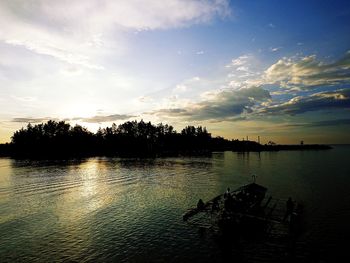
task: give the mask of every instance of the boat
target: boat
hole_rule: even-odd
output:
[[[223,194],[221,194],[206,202],[200,201],[195,208],[190,208],[187,212],[183,214],[183,220],[189,224],[198,226],[202,229],[210,229],[218,232],[225,233],[239,232],[242,233],[259,233],[272,234],[278,229],[279,234],[293,234],[297,231],[302,211],[302,207],[300,203],[294,202],[290,204],[290,208],[287,208],[286,203],[289,202],[285,199],[274,198],[267,193],[267,188],[255,182],[255,176],[253,182],[242,186],[232,191],[228,190]]]
[[[307,258],[310,252],[301,237],[302,229],[302,223],[303,207],[300,202],[292,201],[292,199],[284,199],[273,197],[269,194],[266,187],[256,183],[254,178],[254,182],[239,187],[235,190],[226,192],[217,196],[206,202],[198,202],[197,206],[188,210],[183,215],[183,221],[192,226],[198,228],[200,238],[206,237],[207,238],[212,237],[219,242],[223,250],[230,249],[237,252],[228,252],[228,254],[239,252],[240,257],[245,258],[247,262],[260,262],[265,260],[267,262],[293,262],[301,258]],[[244,253],[240,250],[244,247]]]

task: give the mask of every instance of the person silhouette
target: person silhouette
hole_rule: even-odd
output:
[[[293,213],[294,207],[294,202],[293,202],[291,197],[290,196],[286,202],[286,211],[285,215],[283,219],[283,221],[285,221],[287,217]]]
[[[197,204],[197,209],[202,210],[204,207],[204,203],[202,199],[199,199],[198,203]]]
[[[228,187],[224,194],[224,198],[226,199],[230,194],[230,187]]]

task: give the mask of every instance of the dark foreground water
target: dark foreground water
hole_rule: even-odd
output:
[[[29,261],[43,262],[64,261],[164,262],[221,261],[229,254],[235,259],[244,261],[250,257],[232,246],[229,252],[218,242],[209,237],[199,235],[198,230],[182,222],[182,215],[187,208],[195,205],[199,198],[207,200],[223,192],[228,185],[232,189],[251,181],[251,174],[257,174],[259,183],[268,187],[271,195],[285,198],[291,196],[298,200],[302,200],[305,206],[305,231],[301,237],[314,262],[334,262],[342,256],[347,254],[350,234],[350,146],[337,146],[333,149],[324,151],[292,151],[253,153],[246,154],[229,152],[215,153],[210,157],[190,158],[127,159],[111,158],[92,158],[83,160],[59,161],[18,161],[10,159],[0,159],[0,262]]]

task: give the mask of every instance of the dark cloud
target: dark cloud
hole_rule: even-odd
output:
[[[309,126],[316,127],[333,126],[337,126],[350,125],[350,119],[337,119],[335,120],[328,120],[316,122],[311,123],[306,126]]]
[[[25,123],[41,123],[45,122],[49,120],[57,120],[56,118],[46,117],[44,118],[14,118],[11,120],[12,122]]]
[[[333,120],[327,120],[314,122],[302,123],[295,123],[283,125],[284,127],[291,128],[301,127],[303,128],[324,127],[339,126],[350,125],[350,119],[337,119]]]
[[[182,118],[184,119],[201,121],[206,120],[211,121],[234,120],[236,117],[244,112],[252,112],[252,108],[260,102],[265,101],[271,98],[269,92],[259,87],[252,87],[238,90],[226,90],[215,93],[208,93],[206,100],[193,104],[183,108],[162,109],[152,112],[152,114],[168,117]]]
[[[107,116],[99,115],[87,118],[73,118],[76,120],[80,120],[84,122],[91,123],[95,123],[110,122],[122,120],[124,120],[136,117],[137,116],[122,114],[115,114],[111,115],[105,115]]]
[[[272,114],[276,115],[285,114],[294,115],[303,113],[311,111],[315,111],[331,109],[341,109],[350,108],[350,89],[342,89],[340,90],[332,91],[316,93],[305,97],[299,96],[292,99],[286,102],[279,104],[265,107],[258,110],[259,114]]]
[[[14,118],[11,120],[12,122],[27,123],[41,123],[49,121],[47,120],[52,120],[59,121],[59,120],[68,122],[71,121],[79,121],[89,123],[94,123],[111,122],[121,120],[125,120],[130,118],[137,117],[132,115],[118,114],[111,114],[113,115],[108,115],[102,116],[104,115],[99,115],[91,117],[86,118],[82,117],[77,117],[61,119],[53,118],[49,117],[41,118]]]

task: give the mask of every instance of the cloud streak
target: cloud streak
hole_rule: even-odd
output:
[[[12,122],[19,123],[41,123],[45,122],[49,120],[56,120],[58,119],[49,117],[39,118],[35,118],[27,117],[29,118],[22,117],[18,117],[20,118],[14,118],[10,121]]]
[[[350,125],[350,119],[336,119],[334,120],[328,120],[312,122],[297,123],[293,123],[287,124],[282,125],[282,127],[289,128],[300,128],[298,127],[305,128],[311,128],[328,127],[345,126]]]
[[[105,116],[99,115],[87,118],[73,118],[76,120],[80,120],[87,123],[96,123],[111,122],[115,121],[126,120],[131,118],[138,117],[133,115],[119,114],[113,114],[111,115],[107,115]]]
[[[305,126],[316,127],[320,127],[337,126],[350,125],[350,119],[338,119],[334,120],[329,120],[314,122],[308,124]]]
[[[50,120],[60,121],[79,121],[87,123],[100,123],[117,121],[130,119],[131,118],[138,117],[134,115],[120,114],[113,114],[111,115],[98,115],[90,117],[80,117],[68,118],[60,119],[52,117],[35,118],[29,117],[22,117],[14,118],[10,121],[12,122],[21,123],[41,123],[46,122]]]

